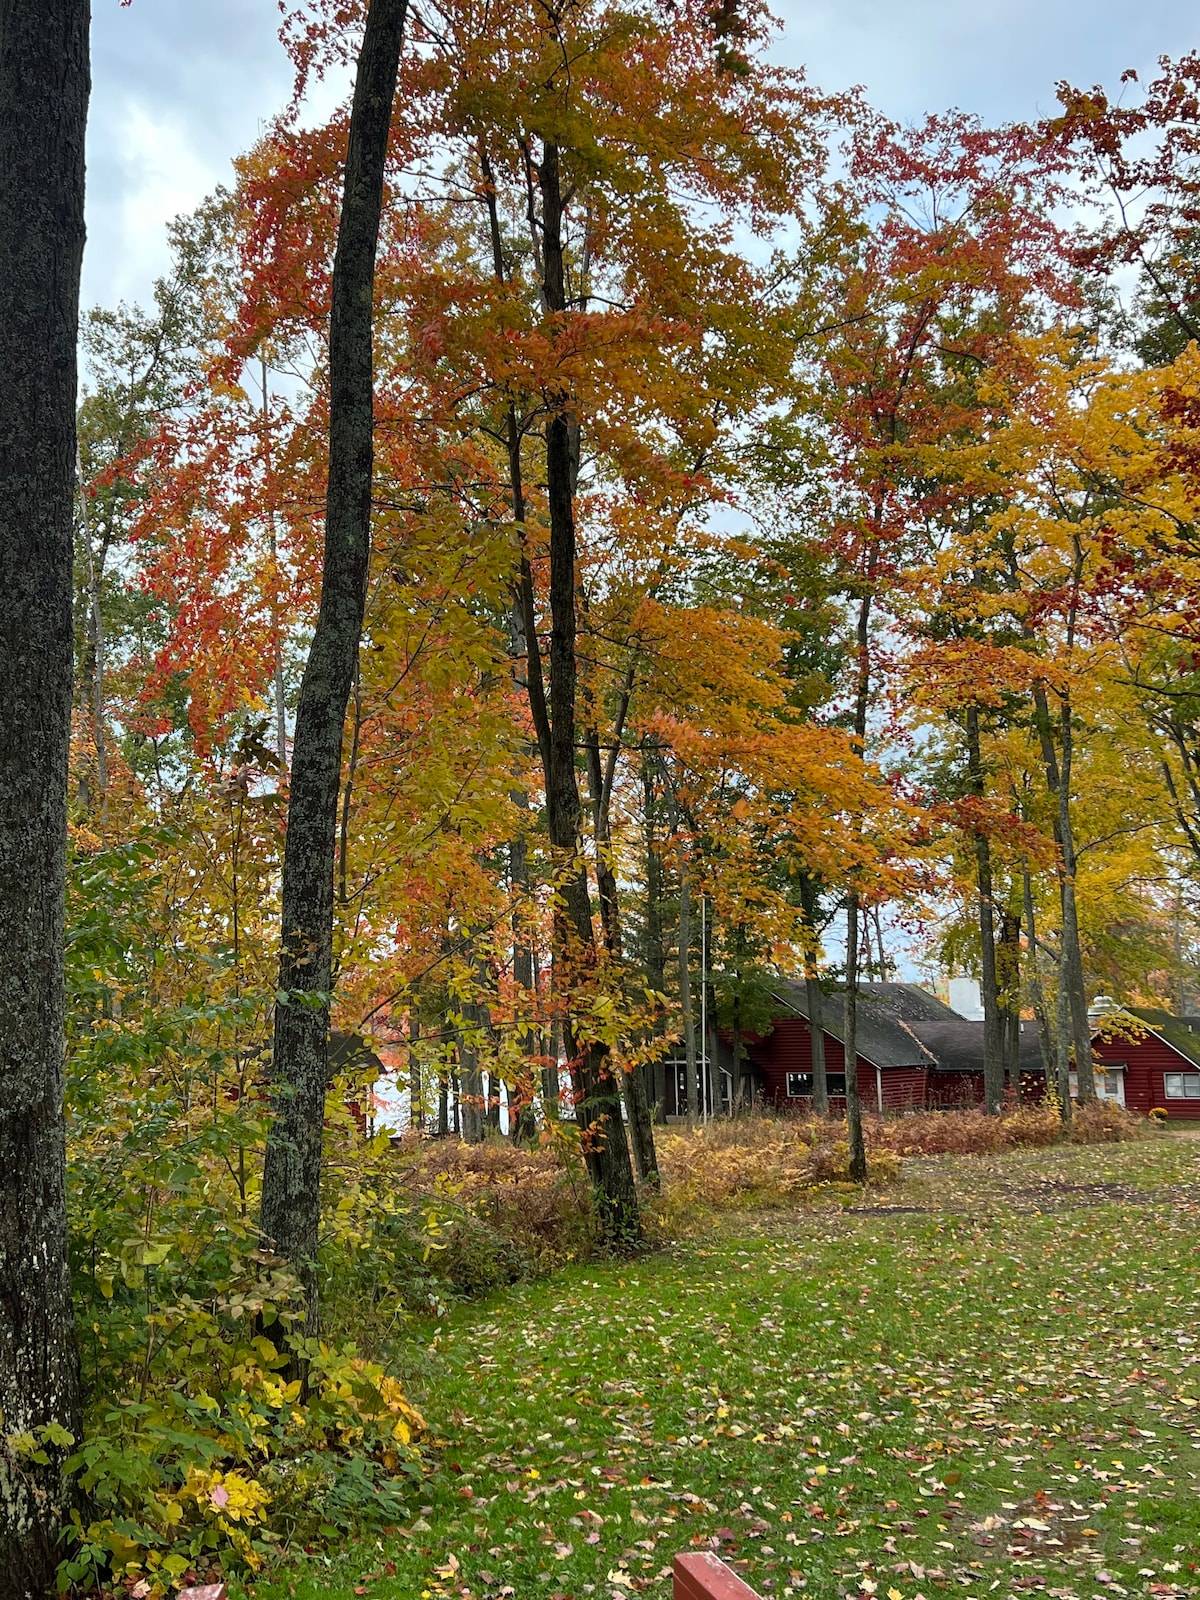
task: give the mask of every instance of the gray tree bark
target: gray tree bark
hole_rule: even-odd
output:
[[[79,285],[84,237],[84,143],[89,85],[88,0],[0,0],[0,554],[5,578],[0,593],[0,1430],[6,1436],[31,1433],[47,1457],[42,1464],[0,1442],[0,1570],[5,1594],[23,1600],[45,1591],[60,1556],[56,1540],[72,1495],[64,1465],[70,1446],[46,1437],[46,1428],[79,1438],[79,1389],[68,1272],[63,1103],[63,959],[68,761],[73,668],[72,577]]]
[[[1079,1100],[1095,1099],[1095,1090],[1075,888],[1076,865],[1070,797],[1074,749],[1072,711],[1069,699],[1064,698],[1058,715],[1061,761],[1054,740],[1051,717],[1045,688],[1040,683],[1034,690],[1035,721],[1042,750],[1048,790],[1056,799],[1054,831],[1060,854],[1058,870],[1062,926],[1061,935],[1062,948],[1058,978],[1060,990],[1065,991],[1069,1040],[1074,1052]]]
[[[817,1116],[826,1117],[829,1113],[829,1104],[824,1026],[824,997],[817,968],[817,940],[816,919],[819,895],[817,883],[805,872],[800,876],[800,894],[806,922],[805,983],[808,1012],[813,1082],[813,1111]]]
[[[854,888],[848,896],[847,910],[846,976],[844,1006],[844,1063],[846,1082],[846,1113],[849,1150],[849,1175],[854,1182],[865,1183],[868,1175],[858,1078],[857,1037],[857,1008],[859,972],[859,925],[860,903],[858,891]],[[871,687],[870,666],[870,622],[873,593],[871,586],[872,571],[860,598],[856,628],[856,682],[853,725],[855,749],[860,760],[865,756],[866,730]]]
[[[577,730],[577,539],[575,523],[575,459],[567,397],[552,397],[545,427],[546,486],[550,528],[549,557],[550,642],[548,696],[544,690],[533,605],[532,575],[527,557],[521,560],[521,584],[529,662],[529,701],[543,763],[548,834],[561,869],[553,916],[554,986],[568,1002],[563,1020],[563,1038],[574,1087],[575,1113],[600,1222],[607,1240],[622,1247],[641,1237],[640,1210],[618,1087],[606,1045],[579,1037],[568,1000],[574,988],[593,974],[598,960],[587,866],[580,851],[582,810],[575,758]],[[561,315],[567,307],[563,233],[565,211],[558,146],[546,140],[535,175],[542,202],[541,231],[542,290],[546,310]]]
[[[1004,1061],[999,989],[997,972],[994,890],[990,843],[986,833],[977,828],[974,837],[978,902],[978,921],[981,945],[981,988],[984,1013],[984,1109],[988,1114],[999,1115],[1004,1083]],[[978,707],[967,706],[965,718],[969,780],[973,794],[983,797],[985,785],[981,748]]]
[[[694,1010],[690,970],[690,946],[691,932],[690,909],[690,881],[686,862],[681,865],[679,891],[678,972],[679,997],[684,1031],[685,1068],[685,1113],[689,1123],[695,1122],[700,1112],[700,1094]]]
[[[357,665],[368,583],[373,465],[373,293],[387,144],[408,0],[371,0],[361,46],[351,114],[342,203],[333,273],[329,352],[330,429],[324,560],[319,615],[297,703],[283,873],[279,990],[287,997],[275,1010],[273,1115],[266,1150],[260,1220],[263,1233],[299,1273],[307,1292],[309,1332],[315,1331],[318,1316],[316,1268],[325,1095],[327,1089],[335,844],[344,723]]]
[[[859,927],[860,907],[857,892],[851,892],[847,907],[846,979],[844,1004],[843,1043],[846,1090],[846,1106],[849,1152],[849,1175],[853,1181],[865,1184],[868,1174],[857,1067],[857,998],[859,959]]]

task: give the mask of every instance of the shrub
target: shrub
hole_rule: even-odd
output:
[[[397,1177],[414,1197],[438,1211],[440,1225],[429,1263],[431,1274],[453,1292],[474,1293],[590,1255],[599,1243],[590,1191],[573,1128],[561,1123],[534,1146],[517,1146],[497,1136],[475,1145],[407,1136],[394,1145]],[[484,1254],[495,1262],[495,1278],[479,1272]]]
[[[698,1128],[659,1132],[657,1142],[665,1189],[656,1209],[660,1224],[668,1229],[685,1225],[700,1210],[727,1207],[769,1207],[793,1204],[798,1197],[825,1187],[849,1184],[849,1149],[838,1124],[754,1115],[738,1119],[716,1119]],[[883,1183],[895,1177],[901,1167],[898,1155],[886,1150],[868,1152],[868,1182]]]
[[[329,1538],[403,1517],[421,1469],[418,1447],[426,1426],[395,1380],[348,1349],[338,1352],[314,1341],[292,1341],[307,1360],[310,1393],[300,1404],[301,1383],[279,1375],[288,1357],[263,1335],[219,1339],[222,1379],[213,1383],[211,1341],[198,1327],[176,1330],[177,1385],[104,1407],[71,1464],[86,1498],[65,1533],[72,1552],[60,1567],[60,1584],[141,1578],[149,1597],[211,1573],[253,1572],[292,1539]]]
[[[695,1129],[673,1129],[659,1133],[657,1142],[666,1184],[655,1214],[666,1231],[690,1225],[699,1209],[790,1205],[803,1193],[849,1184],[848,1146],[842,1120],[755,1113],[734,1119],[716,1119]],[[977,1108],[864,1118],[869,1183],[885,1183],[899,1174],[902,1157],[986,1153],[1008,1148],[1048,1146],[1059,1142],[1098,1143],[1141,1137],[1147,1123],[1108,1101],[1076,1108],[1070,1124],[1063,1124],[1053,1104],[1010,1106],[994,1117]]]
[[[1119,1142],[1147,1136],[1151,1123],[1111,1101],[1097,1100],[1088,1104],[1075,1106],[1067,1134],[1072,1142],[1088,1144]]]

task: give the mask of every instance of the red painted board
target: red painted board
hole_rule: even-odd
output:
[[[714,1554],[706,1552],[676,1555],[673,1565],[673,1586],[674,1600],[759,1600],[757,1594],[736,1573]]]

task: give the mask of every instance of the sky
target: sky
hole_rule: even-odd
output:
[[[85,305],[145,300],[167,264],[166,226],[229,177],[231,160],[251,144],[290,91],[289,65],[276,36],[279,14],[275,0],[131,0],[93,0],[93,97],[89,139],[88,242],[84,270]],[[805,66],[810,80],[828,91],[861,84],[881,111],[903,121],[955,106],[993,120],[1024,119],[1054,110],[1056,80],[1116,87],[1120,72],[1131,65],[1144,73],[1161,53],[1178,55],[1200,45],[1200,23],[1191,0],[885,0],[774,0],[784,28],[775,53],[780,62]]]

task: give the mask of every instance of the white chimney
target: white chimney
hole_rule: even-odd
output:
[[[948,984],[948,1003],[951,1009],[966,1020],[980,1021],[984,1019],[984,1012],[979,981],[972,977],[950,977]]]

